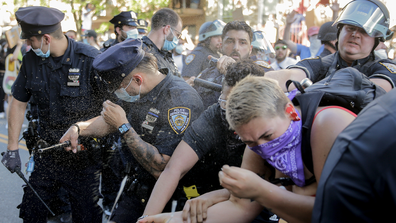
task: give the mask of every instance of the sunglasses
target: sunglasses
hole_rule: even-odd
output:
[[[287,49],[287,46],[285,45],[281,46],[275,46],[275,48],[273,49],[278,50],[282,48],[283,50]]]

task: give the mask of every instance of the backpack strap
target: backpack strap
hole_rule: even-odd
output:
[[[293,80],[287,80],[286,85],[286,87],[287,91],[291,83],[295,84],[294,85],[302,94],[305,93],[304,89],[301,84],[297,81]]]
[[[302,142],[301,151],[303,162],[309,171],[314,174],[312,154],[312,149],[310,145],[311,130],[317,107],[318,107],[321,100],[325,93],[318,91],[318,92],[307,94],[301,94],[296,96],[293,100],[293,105],[299,105],[301,110],[302,116]]]

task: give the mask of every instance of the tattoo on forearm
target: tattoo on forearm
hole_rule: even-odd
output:
[[[157,175],[165,168],[166,162],[163,157],[159,152],[157,148],[150,144],[142,140],[135,131],[131,128],[124,136],[124,138],[131,152],[135,158],[148,172],[154,176]]]

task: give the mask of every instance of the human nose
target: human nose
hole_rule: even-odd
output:
[[[239,43],[237,40],[234,44],[234,51],[239,51]]]

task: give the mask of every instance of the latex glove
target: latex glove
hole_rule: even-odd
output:
[[[14,173],[16,168],[17,167],[21,168],[21,162],[18,148],[17,150],[11,150],[13,151],[7,150],[5,153],[2,158],[2,161],[1,161],[6,168],[12,173]]]

